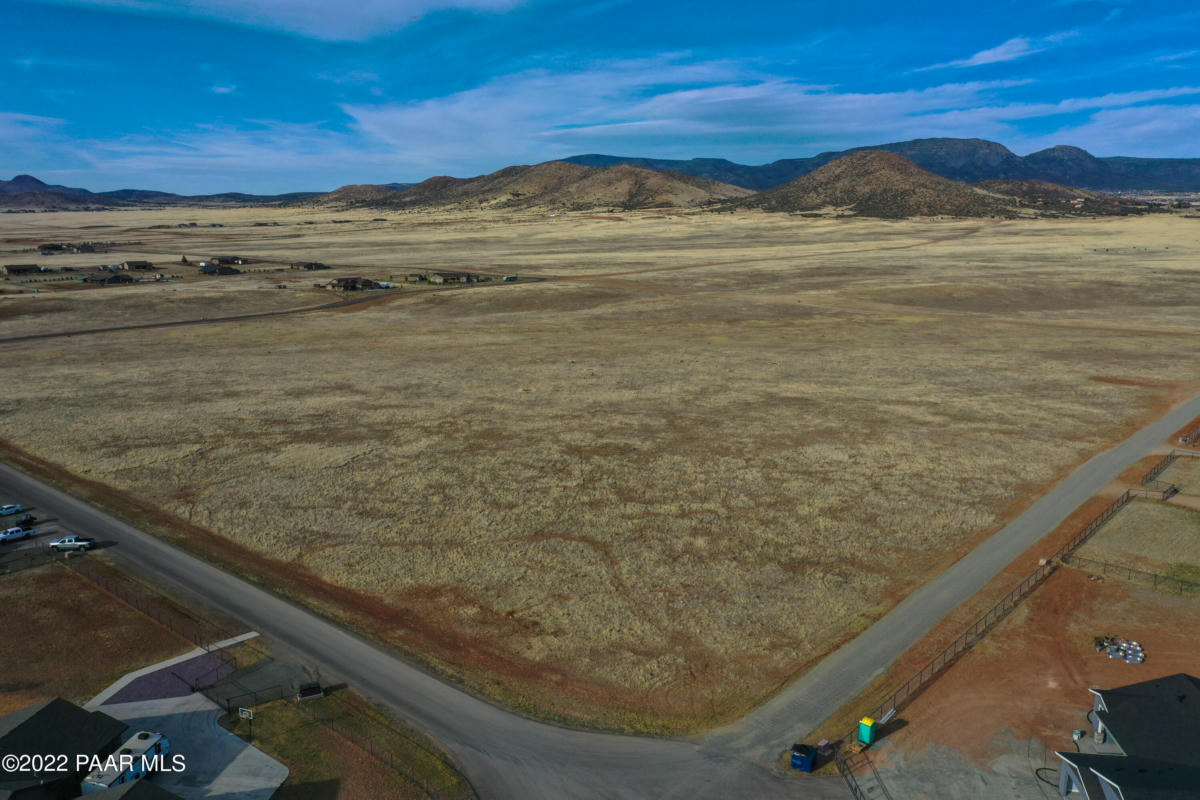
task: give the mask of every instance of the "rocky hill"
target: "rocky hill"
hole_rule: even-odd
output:
[[[535,165],[512,166],[486,175],[464,179],[442,176],[432,178],[400,192],[378,187],[344,187],[332,193],[310,199],[306,204],[342,208],[370,206],[380,208],[452,208],[467,210],[480,208],[574,210],[605,208],[632,209],[666,207],[693,207],[748,196],[752,191],[689,175],[654,171],[627,165],[599,168],[553,161]]]
[[[861,151],[847,155],[784,185],[740,201],[736,205],[780,212],[796,212],[832,209],[850,211],[858,215],[885,218],[902,218],[915,216],[1006,217],[1016,216],[1015,202],[1011,199],[941,177],[921,168],[904,157],[884,151]]]
[[[1108,215],[1125,215],[1144,212],[1148,207],[1133,201],[1091,191],[1038,180],[1011,180],[997,179],[975,183],[975,187],[990,193],[1012,198],[1018,206],[1041,212],[1049,211],[1066,214]]]

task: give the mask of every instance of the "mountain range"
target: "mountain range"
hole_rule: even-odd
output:
[[[571,163],[599,167],[627,164],[654,170],[666,170],[697,176],[759,191],[774,188],[809,173],[850,153],[868,150],[882,150],[900,155],[934,174],[957,181],[974,182],[989,180],[1039,180],[1101,191],[1126,191],[1153,190],[1169,192],[1200,192],[1200,158],[1181,159],[1115,157],[1097,158],[1081,148],[1060,145],[1020,157],[999,143],[978,139],[928,138],[824,153],[812,157],[780,160],[758,166],[745,165],[722,159],[664,160],[594,154],[573,156],[561,160]]]
[[[127,206],[134,205],[261,205],[290,203],[320,194],[316,192],[302,192],[274,195],[256,195],[233,192],[216,194],[187,196],[153,190],[125,189],[95,193],[86,189],[48,184],[30,175],[19,175],[8,181],[0,180],[0,206],[9,208],[72,209]],[[395,184],[404,188],[409,184]]]
[[[739,201],[764,208],[806,209],[815,197],[837,200],[831,185],[791,186],[793,182],[855,154],[885,152],[902,158],[927,174],[917,175],[895,161],[887,165],[877,157],[845,163],[878,170],[888,165],[888,185],[904,186],[905,200],[861,197],[853,204],[862,214],[873,208],[932,208],[927,196],[942,191],[941,213],[956,214],[955,207],[982,209],[979,193],[1073,213],[1082,209],[1080,203],[1095,213],[1113,213],[1111,198],[1084,197],[1076,187],[1105,191],[1200,191],[1200,159],[1097,158],[1077,147],[1057,146],[1021,157],[997,143],[979,139],[934,138],[887,144],[751,166],[720,159],[665,160],[585,154],[530,166],[515,166],[472,178],[434,177],[418,184],[392,183],[347,186],[330,193],[302,192],[274,195],[227,193],[188,196],[150,190],[126,189],[94,193],[86,189],[47,184],[27,174],[0,183],[0,207],[11,209],[81,209],[106,207],[208,205],[317,205],[344,208],[557,208],[561,209],[695,207]],[[882,184],[869,178],[856,186],[874,193]],[[955,183],[931,183],[933,176]],[[755,192],[768,193],[757,199],[746,199]],[[962,185],[976,184],[964,195]],[[788,192],[770,194],[788,185]]]

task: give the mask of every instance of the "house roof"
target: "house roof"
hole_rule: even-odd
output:
[[[73,758],[75,754],[96,754],[106,747],[128,727],[126,723],[98,711],[86,711],[61,698],[55,698],[0,717],[0,752],[17,755],[64,754]],[[14,790],[40,781],[38,773],[21,773],[7,772],[0,783],[0,797],[5,789]],[[56,779],[57,773],[46,773],[49,778]]]
[[[1094,714],[1124,754],[1059,753],[1061,758],[1079,767],[1089,797],[1102,797],[1098,781],[1105,781],[1119,787],[1125,800],[1200,800],[1200,679],[1186,674],[1178,674],[1113,689],[1092,691],[1100,697],[1102,705]]]
[[[1104,706],[1095,714],[1127,756],[1142,756],[1200,767],[1200,679],[1186,674],[1178,674],[1114,689],[1094,691],[1101,699]]]

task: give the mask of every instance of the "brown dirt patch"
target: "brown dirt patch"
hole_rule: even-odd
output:
[[[931,744],[949,745],[983,766],[996,756],[993,737],[997,729],[1009,728],[1018,739],[1040,738],[1051,749],[1072,749],[1071,730],[1084,726],[1084,715],[1091,705],[1088,687],[1114,687],[1195,669],[1200,653],[1200,603],[1106,580],[1092,580],[1086,572],[1067,568],[1058,570],[1024,604],[899,715],[908,724],[890,738],[894,748],[916,754]],[[1148,655],[1144,665],[1129,665],[1096,652],[1091,641],[1101,635],[1117,635],[1141,641]]]
[[[75,703],[83,703],[126,673],[191,650],[193,645],[60,565],[50,564],[0,577],[0,606],[7,610],[4,615],[4,646],[0,647],[0,715],[59,695]],[[87,659],[70,657],[84,649]]]

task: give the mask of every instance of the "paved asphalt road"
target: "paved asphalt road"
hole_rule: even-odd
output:
[[[836,651],[782,693],[732,726],[688,741],[619,736],[567,729],[531,720],[463,692],[336,626],[4,465],[0,465],[0,500],[21,502],[60,517],[63,527],[117,543],[114,552],[137,568],[202,597],[406,717],[441,741],[458,761],[483,798],[846,798],[846,789],[836,780],[782,775],[773,768],[776,758],[797,736],[803,736],[855,696],[930,629],[1133,462],[1164,442],[1169,435],[1200,413],[1198,396],[1115,447],[1091,459],[1014,521],[919,590],[857,638]]]

